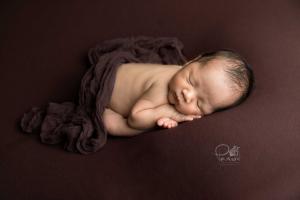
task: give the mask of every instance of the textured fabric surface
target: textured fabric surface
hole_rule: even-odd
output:
[[[296,0],[254,0],[210,1],[194,0],[180,1],[176,0],[130,1],[48,1],[23,1],[14,0],[0,2],[0,87],[1,91],[0,116],[1,129],[0,134],[0,200],[36,199],[109,200],[129,199],[158,200],[184,199],[195,200],[300,200],[300,125],[299,121],[300,117],[300,61],[299,57],[300,47],[300,3]],[[26,135],[20,128],[21,116],[31,108],[37,106],[43,108],[48,106],[50,102],[73,102],[78,103],[82,77],[91,66],[87,51],[103,41],[133,36],[146,35],[156,37],[170,36],[178,38],[184,45],[183,53],[189,60],[203,52],[224,48],[230,48],[240,53],[252,65],[256,78],[256,89],[249,99],[239,106],[229,110],[186,123],[172,129],[161,129],[129,138],[113,137],[108,134],[106,145],[98,152],[87,155],[64,151],[61,144],[47,145],[41,143],[39,134]]]
[[[110,100],[114,86],[117,69],[121,64],[130,62],[135,63],[177,64],[182,65],[187,60],[182,53],[183,43],[176,38],[166,37],[157,37],[138,36],[129,38],[118,38],[106,41],[89,50],[88,56],[91,66],[82,79],[79,94],[79,106],[72,102],[56,103],[50,102],[46,108],[33,107],[29,112],[24,114],[20,124],[23,130],[28,133],[36,132],[40,135],[42,143],[53,144],[64,143],[64,147],[67,151],[76,152],[87,154],[97,151],[104,146],[107,140],[107,132],[102,119],[102,115]]]

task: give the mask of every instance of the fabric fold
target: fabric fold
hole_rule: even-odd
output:
[[[76,103],[67,101],[62,103],[49,102],[46,107],[34,107],[28,112],[23,115],[20,125],[22,129],[25,133],[35,133],[40,134],[41,142],[48,144],[55,144],[64,143],[64,150],[85,154],[89,154],[99,150],[107,143],[107,131],[103,123],[102,115],[110,100],[114,86],[117,70],[120,65],[127,63],[145,63],[168,64],[185,64],[186,58],[183,54],[183,45],[181,41],[174,37],[161,37],[135,36],[137,37],[118,38],[104,41],[89,49],[88,54],[89,61],[91,65],[82,78],[78,98],[78,106]]]

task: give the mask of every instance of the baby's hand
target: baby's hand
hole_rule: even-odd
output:
[[[191,121],[195,118],[201,118],[201,116],[199,115],[187,115],[179,112],[172,106],[170,106],[170,114],[166,116],[169,117],[171,119],[177,121],[175,122]]]
[[[163,117],[159,119],[158,118],[157,125],[160,126],[161,126],[165,128],[172,128],[178,126],[178,122],[187,121],[191,121],[195,118],[202,118],[198,116],[193,116],[183,115],[181,116],[177,116],[177,121],[171,118],[167,117]]]
[[[191,121],[195,118],[201,118],[201,116],[195,115],[187,115],[177,112],[179,111],[174,111],[173,116],[172,114],[170,118],[173,120],[177,122],[190,121]]]
[[[165,128],[172,128],[177,126],[178,124],[178,122],[177,121],[167,117],[162,117],[164,118],[160,118],[157,122],[157,125],[160,126],[164,127]],[[181,120],[183,121],[192,121],[193,119],[193,117],[185,116],[187,117],[183,117],[185,118]],[[201,118],[199,117],[194,117],[197,118]]]
[[[160,117],[157,121],[156,123],[158,126],[162,126],[165,128],[170,128],[175,127],[177,126],[179,122],[187,121],[191,121],[195,118],[201,118],[201,116],[195,115],[186,115],[179,112],[172,106],[168,104],[164,104],[166,105],[163,105],[164,116]]]

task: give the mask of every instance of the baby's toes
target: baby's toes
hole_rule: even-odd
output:
[[[173,125],[174,127],[178,125],[179,124],[175,121],[173,121]]]
[[[176,127],[177,126],[177,122],[176,121],[172,121],[171,125],[173,126],[171,127]]]
[[[168,128],[170,124],[169,121],[166,120],[163,125],[165,128]]]
[[[177,126],[177,123],[174,121],[169,121],[168,126],[167,124],[167,128],[171,128]]]
[[[164,125],[166,121],[166,118],[161,118],[157,121],[157,125],[161,126],[165,126]]]
[[[170,124],[170,120],[165,120],[163,124],[163,125],[165,128],[169,128]]]

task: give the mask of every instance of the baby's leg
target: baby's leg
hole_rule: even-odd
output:
[[[145,130],[132,129],[134,128],[129,127],[127,123],[127,119],[118,113],[108,108],[106,108],[103,114],[103,119],[104,125],[109,133],[110,135],[119,136],[132,136],[137,135]]]

